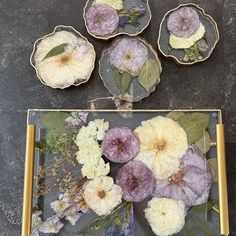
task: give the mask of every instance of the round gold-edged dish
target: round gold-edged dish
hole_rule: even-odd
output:
[[[34,44],[33,52],[32,52],[30,60],[31,65],[33,66],[36,72],[38,79],[45,85],[55,89],[63,89],[67,88],[71,86],[79,86],[79,85],[87,82],[91,76],[95,66],[96,53],[93,45],[80,33],[71,26],[57,25],[53,32],[37,40]]]
[[[160,24],[158,42],[157,42],[159,51],[166,57],[174,60],[177,64],[182,65],[192,65],[196,63],[202,62],[208,59],[211,55],[217,44],[219,40],[219,32],[217,24],[215,20],[209,15],[205,13],[204,9],[195,4],[191,3],[182,4],[175,8],[167,12],[164,16]]]
[[[89,34],[94,37],[98,39],[107,40],[122,34],[132,36],[136,36],[144,31],[148,26],[151,20],[152,15],[148,0],[88,0],[84,8],[84,13],[83,15],[85,23],[86,28]]]
[[[101,58],[99,62],[99,73],[104,85],[113,96],[122,100],[130,102],[137,102],[149,96],[155,89],[158,83],[160,83],[160,75],[162,71],[161,63],[158,57],[157,53],[150,44],[140,37],[123,36],[114,40],[109,48],[105,49],[102,54]]]

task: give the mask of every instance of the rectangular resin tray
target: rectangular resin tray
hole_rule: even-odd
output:
[[[133,130],[142,123],[141,121],[150,119],[156,116],[165,116],[171,111],[167,110],[133,110],[131,111],[103,110],[28,110],[28,121],[26,155],[25,176],[24,202],[23,207],[22,232],[22,236],[29,236],[31,231],[32,212],[38,209],[43,211],[41,216],[43,220],[47,219],[54,213],[49,204],[58,199],[60,193],[54,177],[45,175],[45,179],[39,179],[38,176],[42,170],[51,170],[51,166],[55,164],[54,159],[56,155],[54,150],[43,152],[48,134],[57,130],[57,124],[63,117],[70,116],[71,112],[88,112],[87,122],[97,119],[103,119],[110,122],[110,128],[117,126],[126,126]],[[206,155],[207,158],[217,158],[217,166],[216,170],[218,177],[218,181],[212,184],[211,190],[209,198],[209,202],[214,202],[209,211],[208,204],[204,204],[198,207],[192,208],[193,216],[186,216],[186,224],[183,230],[176,235],[180,236],[185,235],[189,235],[203,236],[208,235],[212,236],[229,234],[227,189],[225,159],[224,134],[224,127],[222,123],[222,117],[221,110],[182,110],[185,114],[196,113],[204,113],[209,115],[210,119],[209,126],[207,130],[211,139],[211,146],[210,150]],[[105,236],[104,232],[97,230],[84,234],[78,234],[86,225],[97,217],[95,213],[89,213],[83,215],[73,227],[68,221],[63,220],[64,226],[57,235],[67,236],[80,235],[88,236],[92,235],[101,236]],[[154,235],[144,216],[143,210],[146,208],[149,199],[141,203],[134,203],[135,236],[154,236]],[[38,193],[43,188],[42,181],[51,187],[49,191],[42,196]],[[54,128],[47,128],[43,125],[42,118],[49,124]],[[71,168],[70,165],[64,165],[60,172],[66,172],[66,168]],[[50,235],[41,233],[38,235]],[[59,132],[62,127],[58,127]],[[81,175],[79,170],[77,174]]]

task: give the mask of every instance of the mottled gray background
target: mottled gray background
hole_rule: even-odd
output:
[[[82,14],[82,10],[85,0],[0,0],[0,134],[0,236],[20,236],[22,201],[23,178],[25,146],[26,114],[28,108],[90,108],[88,101],[96,98],[110,96],[99,77],[97,66],[90,81],[81,87],[68,89],[63,91],[51,89],[42,85],[37,79],[34,71],[29,64],[29,59],[34,41],[40,37],[52,31],[57,24],[72,25],[88,38],[91,42],[95,44],[98,58],[103,48],[108,46],[109,42],[98,41],[90,37],[85,29]],[[236,50],[235,40],[236,36],[236,0],[197,0],[192,2],[197,3],[215,18],[219,26],[221,39],[210,59],[203,63],[187,68],[182,68],[161,57],[163,67],[162,82],[150,97],[134,105],[134,108],[223,108],[226,131],[228,162],[229,197],[230,209],[231,235],[236,235],[236,175],[235,166],[236,158],[235,154],[236,150],[236,80],[235,76],[236,64],[235,58]],[[150,0],[153,16],[150,27],[141,35],[156,47],[156,42],[158,34],[159,24],[165,12],[181,3],[189,2],[182,0]],[[113,102],[105,100],[96,103],[98,108],[114,108]]]

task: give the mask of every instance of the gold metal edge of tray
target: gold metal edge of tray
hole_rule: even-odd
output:
[[[191,109],[189,110],[173,110],[171,111],[193,111],[198,112],[205,111],[212,112],[218,112],[218,123],[220,123],[216,125],[216,140],[218,165],[219,183],[219,196],[220,222],[220,226],[221,234],[225,235],[229,235],[229,229],[228,206],[227,181],[226,168],[225,142],[224,131],[224,126],[222,123],[222,114],[221,110],[217,109]],[[35,137],[35,125],[28,125],[27,130],[26,158],[25,167],[25,172],[24,195],[23,207],[22,228],[22,236],[29,236],[31,233],[32,209],[32,199],[34,167],[34,159]],[[104,112],[153,112],[167,112],[171,110],[88,110],[82,110],[82,109],[78,111]],[[28,109],[28,115],[30,111],[60,111],[62,110],[44,109]],[[63,111],[72,111],[77,110],[65,110]],[[28,116],[27,119],[30,117]]]
[[[24,236],[30,236],[31,232],[32,214],[32,203],[33,185],[34,165],[34,158],[35,138],[35,125],[28,125],[27,128],[26,148],[25,167],[24,188],[23,204],[22,225],[22,231],[21,235]]]
[[[228,202],[227,183],[226,162],[225,144],[224,125],[222,124],[217,124],[216,127],[216,132],[217,152],[218,167],[219,183],[219,201],[220,221],[220,226],[221,234],[227,236],[229,235],[229,223],[228,206]]]

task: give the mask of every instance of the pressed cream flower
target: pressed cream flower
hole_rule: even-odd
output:
[[[41,41],[37,46],[36,51],[34,57],[35,62],[35,66],[37,70],[39,76],[45,84],[54,88],[64,88],[77,83],[81,81],[86,80],[89,78],[94,67],[95,59],[96,56],[94,48],[88,41],[82,38],[77,37],[72,33],[64,30],[54,33],[54,34],[43,39]],[[51,50],[62,44],[68,44],[64,48],[64,52],[57,55],[46,58],[45,57]],[[74,42],[77,42],[75,47]]]
[[[201,23],[200,26],[196,32],[196,33],[191,36],[187,38],[183,37],[179,37],[172,34],[170,35],[169,42],[172,48],[179,49],[184,49],[189,48],[194,45],[197,41],[203,38],[206,31],[205,32],[205,28]]]
[[[93,179],[100,176],[105,176],[109,174],[110,170],[110,164],[108,163],[106,164],[104,160],[102,158],[98,158],[100,159],[91,160],[91,162],[85,162],[81,170],[83,177],[87,177],[89,179]]]
[[[119,10],[123,9],[123,0],[95,0],[94,3],[97,4],[105,4],[110,6],[117,10]]]
[[[179,232],[184,227],[185,221],[185,214],[186,216],[185,206],[183,202],[181,201],[176,201],[172,199],[162,198],[153,198],[152,200],[148,202],[148,207],[145,211],[145,216],[153,231],[156,235],[161,236],[166,236],[174,234]]]
[[[102,215],[106,215],[110,214],[115,207],[120,203],[121,203],[122,195],[122,191],[120,187],[114,183],[113,179],[111,177],[107,177],[103,176],[104,177],[99,177],[87,182],[84,186],[84,199],[87,204],[94,212],[100,216]]]
[[[75,142],[79,147],[84,147],[82,146],[86,145],[87,139],[92,139],[101,141],[104,138],[105,134],[109,127],[109,122],[105,121],[102,119],[95,119],[94,121],[90,121],[88,125],[89,126],[84,126],[80,129]]]
[[[99,158],[101,158],[102,154],[102,150],[99,146],[98,144],[94,139],[90,138],[91,139],[86,139],[85,138],[84,143],[80,142],[79,150],[76,154],[77,156],[77,160],[80,164],[84,164],[88,162],[90,163]]]
[[[162,116],[158,116],[148,120],[142,122],[142,126],[136,128],[134,132],[136,133],[140,141],[140,152],[136,158],[136,160],[139,160],[145,163],[149,168],[153,170],[154,176],[158,179],[164,179],[175,173],[179,169],[180,159],[188,148],[187,136],[186,133],[180,125],[175,121],[171,119]]]

